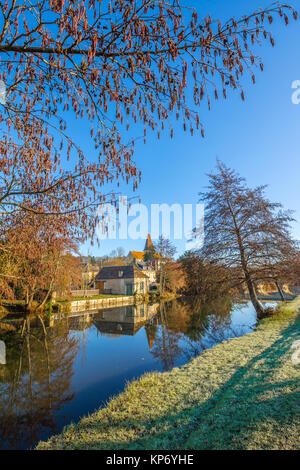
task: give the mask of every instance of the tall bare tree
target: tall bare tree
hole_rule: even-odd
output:
[[[211,260],[216,260],[221,264],[231,269],[232,276],[235,276],[236,286],[240,282],[244,283],[248,290],[250,298],[259,317],[263,315],[264,310],[257,297],[255,283],[259,280],[265,278],[266,271],[287,256],[288,251],[293,251],[295,246],[290,234],[290,224],[293,220],[290,211],[283,211],[281,204],[270,202],[265,195],[265,186],[260,186],[251,190],[247,185],[245,179],[233,170],[227,167],[218,160],[216,173],[209,175],[209,186],[205,192],[200,193],[201,201],[205,203],[205,238],[202,252],[205,257]]]

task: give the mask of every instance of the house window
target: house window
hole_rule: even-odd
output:
[[[133,318],[134,316],[134,308],[131,304],[130,306],[125,306],[125,316],[128,318]]]
[[[126,283],[126,294],[128,295],[132,295],[133,293],[133,285],[132,283],[128,283],[127,285]]]
[[[141,304],[140,307],[140,318],[144,318],[145,313],[144,304]]]
[[[140,285],[140,292],[143,293],[144,293],[144,282],[141,282]]]

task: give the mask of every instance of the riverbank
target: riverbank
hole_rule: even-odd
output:
[[[53,306],[53,311],[64,312],[68,312],[70,313],[80,311],[84,311],[95,310],[103,308],[126,305],[131,305],[137,302],[139,300],[134,296],[128,296],[117,295],[113,296],[96,296],[84,298],[79,298],[74,300],[68,301],[57,301]]]
[[[167,293],[160,295],[157,293],[150,293],[148,294],[142,294],[126,296],[122,295],[103,294],[84,297],[75,297],[71,299],[57,299],[46,305],[43,311],[48,311],[50,310],[57,313],[66,313],[90,310],[95,310],[105,308],[131,305],[141,303],[164,301],[172,300],[182,296],[171,293]],[[0,318],[10,313],[26,313],[24,301],[14,300],[9,301],[3,301],[0,304]],[[31,312],[34,313],[34,308]]]
[[[142,294],[127,296],[119,295],[102,295],[83,298],[76,298],[69,301],[57,301],[53,306],[53,311],[72,313],[73,312],[83,311],[122,306],[127,306],[142,303],[147,303],[163,301],[168,301],[181,296],[176,296],[176,294],[169,293],[161,295],[154,293]]]
[[[124,392],[110,401],[106,407],[81,420],[79,424],[67,426],[63,433],[39,444],[37,449],[243,449],[299,449],[300,405],[300,392],[299,388],[300,370],[291,360],[293,342],[300,338],[300,321],[299,317],[300,301],[299,297],[293,301],[280,306],[277,314],[260,322],[255,332],[222,343],[212,349],[204,351],[201,355],[184,366],[167,373],[152,373],[144,375],[140,380],[130,383]]]

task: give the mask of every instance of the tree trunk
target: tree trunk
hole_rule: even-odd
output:
[[[50,295],[51,291],[50,289],[49,289],[46,295],[41,303],[37,308],[37,310],[42,310],[46,303]]]
[[[30,312],[32,308],[32,305],[34,297],[34,293],[33,292],[30,296],[28,295],[27,294],[27,299],[25,307],[26,311]]]
[[[251,301],[253,305],[259,319],[263,317],[264,315],[264,309],[261,303],[259,302],[254,284],[250,274],[248,270],[248,267],[245,258],[244,252],[244,248],[241,241],[239,233],[238,234],[238,240],[241,258],[241,264],[245,277],[245,279],[247,286],[250,298]]]
[[[264,310],[262,306],[257,297],[256,290],[252,280],[248,272],[245,273],[247,287],[249,293],[250,299],[253,305],[259,319],[263,317],[264,315]]]
[[[284,293],[283,290],[278,282],[279,281],[275,281],[276,286],[280,295],[282,301],[285,301]]]
[[[161,266],[160,271],[160,295],[164,294],[163,293],[163,269]]]
[[[47,301],[52,291],[53,284],[53,280],[51,280],[50,286],[48,290],[46,295],[40,305],[38,306],[37,310],[41,310],[43,308]]]
[[[163,272],[162,291],[164,295],[165,290],[166,278],[166,274],[164,270]]]
[[[244,273],[245,279],[247,286],[250,298],[256,312],[258,318],[262,318],[264,315],[264,311],[263,307],[259,301],[257,297],[256,290],[249,272],[248,270],[248,266],[245,255],[245,249],[243,244],[243,240],[241,236],[240,229],[237,223],[236,216],[231,205],[230,201],[230,197],[228,195],[227,203],[233,219],[238,245],[240,253],[241,266]]]
[[[254,284],[250,274],[248,270],[247,262],[246,262],[244,249],[240,235],[239,231],[237,229],[237,235],[240,252],[241,260],[241,264],[245,277],[245,279],[247,286],[250,298],[251,301],[257,314],[258,319],[262,318],[264,315],[264,309],[261,303],[259,302]]]

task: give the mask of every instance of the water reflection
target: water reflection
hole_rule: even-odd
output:
[[[1,447],[17,448],[29,448],[38,440],[44,427],[52,433],[56,430],[55,412],[63,407],[65,403],[72,400],[74,393],[70,387],[73,370],[73,360],[77,353],[77,342],[74,337],[70,338],[67,325],[59,322],[53,329],[46,329],[44,322],[41,318],[39,326],[36,320],[27,318],[20,324],[16,333],[7,333],[3,338],[6,345],[6,366],[0,366],[0,437]]]
[[[127,335],[135,335],[144,324],[150,320],[153,316],[157,314],[159,307],[159,303],[154,304],[142,304],[125,306],[100,310],[102,311],[95,315],[93,321],[100,333],[112,336]]]
[[[75,314],[68,317],[53,316],[48,320],[40,318],[12,319],[8,316],[5,320],[14,327],[15,331],[0,332],[0,340],[6,344],[6,364],[0,364],[0,448],[31,448],[40,440],[60,431],[64,425],[97,408],[114,394],[122,390],[126,381],[137,377],[146,371],[157,370],[165,371],[181,365],[204,349],[232,336],[240,335],[251,331],[256,321],[253,309],[249,304],[233,305],[231,298],[223,298],[204,305],[199,301],[182,300],[150,305],[144,304],[119,307]]]
[[[164,371],[169,370],[175,366],[178,359],[183,356],[188,360],[197,355],[204,349],[218,343],[219,338],[225,330],[227,331],[231,324],[231,313],[233,305],[231,298],[223,298],[214,300],[210,303],[203,304],[199,298],[168,302],[161,305],[160,310],[160,328],[156,330],[153,340],[152,355],[159,360]]]

